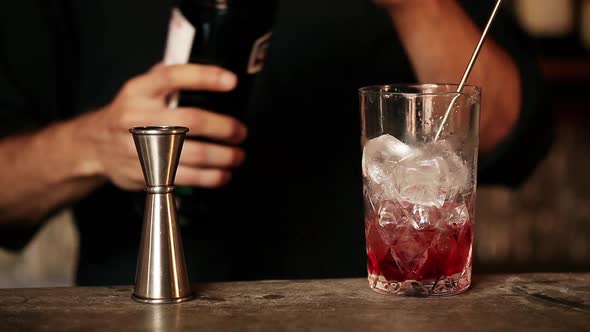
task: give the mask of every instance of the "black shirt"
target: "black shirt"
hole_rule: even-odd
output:
[[[221,190],[200,190],[202,214],[182,229],[188,266],[192,280],[219,280],[285,278],[351,277],[366,276],[360,164],[360,117],[358,109],[357,88],[367,85],[416,81],[408,60],[387,15],[364,0],[338,1],[285,0],[281,2],[268,59],[248,107],[250,135],[246,144],[247,160],[228,187]],[[145,71],[162,58],[171,0],[129,1],[56,1],[22,0],[4,6],[0,21],[0,135],[4,136],[37,128],[106,105],[126,80]],[[111,185],[106,185],[73,206],[80,237],[80,259],[77,280],[82,285],[133,283],[143,210],[141,194],[122,191]],[[496,22],[492,32],[496,40],[507,49],[519,67],[523,82],[523,110],[513,133],[491,154],[480,161],[479,184],[519,185],[544,155],[551,139],[551,117],[539,104],[540,82],[536,66],[524,51],[526,40],[504,12]],[[464,1],[467,11],[481,26],[492,8],[491,1]],[[7,228],[3,234],[16,239]]]

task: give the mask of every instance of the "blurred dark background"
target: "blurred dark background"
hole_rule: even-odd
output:
[[[556,133],[554,143],[546,159],[541,163],[532,177],[518,191],[509,191],[502,188],[480,188],[479,192],[475,242],[476,272],[558,271],[590,271],[590,178],[588,174],[590,159],[588,152],[590,142],[587,98],[590,90],[590,0],[512,0],[509,4],[520,24],[533,40],[534,50],[545,77],[544,103],[555,113]]]
[[[590,121],[586,115],[590,109],[586,100],[590,93],[590,0],[513,0],[506,3],[515,14],[523,28],[533,39],[534,50],[545,77],[544,103],[554,111],[556,127],[555,141],[547,157],[522,187],[517,190],[511,190],[501,187],[479,187],[478,192],[475,251],[475,273],[533,272],[542,271],[590,271],[590,168],[590,156],[587,152],[590,145]],[[66,210],[52,219],[36,236],[23,252],[18,254],[0,250],[0,287],[60,286],[73,284],[77,255],[77,236],[70,212]]]

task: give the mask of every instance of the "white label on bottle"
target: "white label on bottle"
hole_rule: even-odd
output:
[[[263,67],[265,62],[266,56],[267,51],[270,45],[270,38],[272,34],[270,31],[256,40],[253,45],[248,62],[247,73],[252,74],[258,73]]]
[[[166,65],[181,64],[186,64],[189,60],[192,47],[196,31],[195,27],[187,20],[178,8],[174,8],[172,11],[169,27],[165,52],[163,62]],[[168,100],[168,108],[177,108],[179,97],[178,93],[174,93]]]

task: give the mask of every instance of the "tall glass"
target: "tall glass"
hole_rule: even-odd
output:
[[[480,102],[481,90],[475,86],[465,86],[462,93],[456,93],[457,85],[424,84],[419,85],[389,85],[364,87],[359,90],[362,121],[362,138],[363,154],[362,163],[365,209],[365,228],[369,285],[372,289],[381,293],[399,295],[429,296],[452,295],[465,291],[471,284],[473,228],[475,203]],[[443,121],[450,105],[449,116]]]

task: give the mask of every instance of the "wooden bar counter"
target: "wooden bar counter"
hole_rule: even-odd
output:
[[[0,331],[222,331],[441,331],[448,332],[471,331],[590,331],[590,274],[584,273],[557,274],[476,275],[471,289],[461,295],[439,298],[414,298],[386,296],[372,292],[365,279],[350,279],[242,282],[201,284],[195,285],[198,296],[194,301],[173,305],[151,305],[136,303],[130,299],[132,287],[86,287],[0,290]]]

